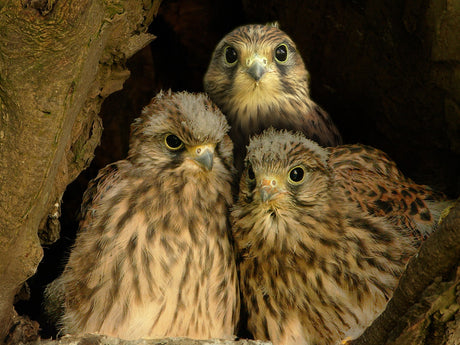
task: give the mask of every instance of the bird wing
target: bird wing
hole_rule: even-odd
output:
[[[414,239],[416,243],[420,243],[431,233],[437,218],[433,211],[433,205],[446,200],[445,196],[441,193],[434,191],[426,185],[419,185],[403,175],[394,162],[383,151],[364,145],[355,144],[329,148],[329,165],[333,171],[336,182],[344,191],[349,200],[356,202],[360,208],[371,214],[389,219],[400,228],[408,232]]]
[[[342,144],[342,138],[337,128],[328,113],[317,104],[312,101],[310,101],[307,114],[302,114],[301,123],[302,121],[301,128],[303,133],[309,138],[320,144],[322,146],[328,147],[335,146]]]
[[[83,195],[80,211],[80,230],[85,229],[89,226],[93,217],[96,205],[103,199],[106,192],[115,185],[123,178],[123,171],[131,164],[127,161],[119,161],[106,166],[98,171],[98,175],[88,183],[88,186]]]
[[[93,211],[96,206],[98,201],[103,198],[104,193],[121,178],[120,166],[124,163],[120,162],[116,162],[107,166],[99,171],[97,176],[89,182],[87,189],[83,195],[80,213],[80,223],[79,232],[89,228],[91,224],[93,216]],[[47,321],[49,325],[58,325],[65,311],[64,306],[66,298],[64,289],[65,279],[61,276],[48,284],[44,292],[44,312],[47,317]]]

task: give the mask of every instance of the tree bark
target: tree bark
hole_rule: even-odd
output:
[[[14,313],[13,298],[25,280],[33,275],[43,255],[38,234],[39,225],[44,227],[55,219],[59,209],[60,200],[66,187],[90,162],[101,135],[102,127],[98,114],[103,99],[113,92],[120,89],[130,72],[124,68],[125,60],[153,40],[153,36],[145,32],[157,11],[161,0],[98,1],[82,0],[77,1],[33,0],[0,2],[0,259],[0,343],[8,331]],[[43,230],[43,238],[51,242],[58,236]]]

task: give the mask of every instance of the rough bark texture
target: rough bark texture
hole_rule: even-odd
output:
[[[445,282],[438,278],[424,292],[418,303],[414,304],[399,321],[395,328],[388,337],[387,345],[460,345],[460,271],[457,271],[456,277],[451,281]]]
[[[9,329],[14,314],[13,299],[24,281],[33,275],[42,256],[42,252],[37,229],[50,224],[55,226],[61,198],[66,187],[92,159],[95,148],[99,142],[102,128],[98,114],[103,99],[113,92],[120,89],[129,73],[124,67],[125,60],[151,41],[153,36],[145,33],[159,4],[151,1],[23,1],[2,2],[0,10],[0,188],[0,325],[0,342]],[[53,242],[58,234],[44,230],[43,242]]]

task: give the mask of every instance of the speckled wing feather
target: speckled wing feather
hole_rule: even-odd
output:
[[[425,239],[432,232],[441,209],[445,206],[444,202],[448,202],[446,196],[425,185],[419,185],[403,175],[394,162],[382,151],[372,147],[358,144],[328,148],[330,155],[328,162],[333,171],[335,179],[350,200],[357,202],[360,207],[371,214],[387,218],[404,230],[409,231],[414,240],[419,243]]]
[[[128,168],[130,164],[128,161],[118,161],[107,166],[99,171],[97,176],[89,182],[86,191],[84,192],[79,216],[80,221],[79,232],[80,233],[90,230],[93,224],[93,220],[97,211],[97,204],[104,199],[104,194],[122,178],[122,172],[124,167]],[[60,325],[60,319],[64,312],[65,295],[64,292],[63,279],[57,278],[47,286],[44,293],[44,301],[43,306],[44,312],[49,324],[56,325]]]
[[[86,190],[83,195],[82,202],[80,209],[80,224],[79,231],[83,231],[90,226],[91,219],[95,211],[93,206],[103,200],[105,193],[121,179],[123,174],[122,171],[129,168],[131,164],[129,161],[123,160],[108,165],[100,170],[95,178],[90,181]]]
[[[342,144],[342,138],[337,128],[328,113],[316,103],[312,102],[309,111],[302,115],[301,120],[302,125],[296,130],[300,130],[307,137],[318,143],[325,143],[324,146],[334,146]]]

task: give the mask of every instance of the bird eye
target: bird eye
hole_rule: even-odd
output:
[[[170,134],[165,137],[165,143],[168,149],[175,151],[179,150],[180,149],[185,145],[183,143],[176,135]]]
[[[226,62],[230,64],[234,64],[237,60],[238,56],[236,51],[233,47],[229,46],[225,48],[225,56]]]
[[[289,173],[289,178],[290,182],[297,184],[303,181],[305,175],[305,171],[303,167],[299,166],[292,168]]]
[[[275,51],[275,57],[278,62],[282,62],[286,61],[288,53],[288,49],[286,44],[282,44],[278,46]]]
[[[248,168],[248,179],[252,181],[255,180],[255,174],[253,170],[252,165],[249,165]]]

